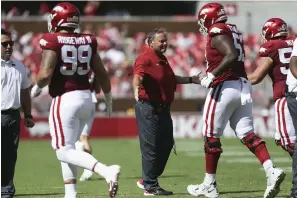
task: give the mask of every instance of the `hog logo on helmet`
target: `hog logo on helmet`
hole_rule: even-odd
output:
[[[51,32],[55,32],[58,26],[59,27],[67,27],[71,28],[76,29],[79,27],[79,21],[80,13],[78,9],[75,5],[72,4],[67,2],[63,2],[56,5],[52,10],[48,17],[48,31]]]
[[[198,15],[198,24],[200,27],[199,31],[205,36],[207,36],[208,31],[211,26],[216,23],[221,22],[226,22],[227,20],[227,16],[224,8],[221,4],[217,3],[208,3],[201,8]]]
[[[288,33],[288,29],[287,25],[282,19],[278,18],[272,18],[267,21],[266,22],[263,26],[262,31],[262,43],[264,43],[271,40],[272,39],[278,37],[287,37]]]

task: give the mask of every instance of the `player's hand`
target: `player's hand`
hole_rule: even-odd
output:
[[[140,100],[139,99],[139,94],[140,88],[138,85],[134,90],[134,96],[136,101]]]
[[[41,94],[42,90],[41,87],[40,89],[36,83],[32,88],[31,91],[31,96],[32,98],[35,97],[39,96]]]
[[[34,122],[33,119],[29,118],[24,118],[24,122],[26,126],[26,127],[31,128],[36,124]]]
[[[104,93],[105,100],[106,106],[106,113],[108,117],[111,117],[112,113],[112,97],[110,92],[108,93]]]
[[[206,88],[209,88],[211,84],[215,78],[215,77],[212,73],[208,72],[206,76],[202,78],[204,79],[201,80],[201,85]]]

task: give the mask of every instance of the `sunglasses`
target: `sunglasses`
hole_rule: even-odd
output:
[[[6,48],[9,44],[11,47],[14,45],[14,41],[7,41],[5,42],[1,42],[1,45]]]

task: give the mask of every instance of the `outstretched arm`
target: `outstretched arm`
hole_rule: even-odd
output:
[[[248,75],[248,79],[251,83],[253,85],[260,83],[268,73],[270,69],[273,65],[273,60],[269,57],[261,57],[260,59],[260,63],[259,65],[253,73],[249,74]]]
[[[200,84],[201,79],[203,78],[201,70],[197,75],[188,77],[185,77],[176,75],[175,74],[176,84],[189,84],[193,83],[196,84]]]

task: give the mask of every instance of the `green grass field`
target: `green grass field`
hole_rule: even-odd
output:
[[[64,187],[61,174],[60,165],[56,158],[55,154],[51,148],[49,139],[44,141],[21,141],[19,149],[15,180],[17,192],[15,197],[42,197],[55,198],[64,196]],[[217,177],[218,187],[222,198],[249,198],[263,197],[264,191],[266,187],[266,180],[264,171],[254,156],[236,139],[222,139],[223,148],[224,152],[219,163],[219,167]],[[96,158],[107,164],[121,164],[120,189],[117,197],[130,197],[132,198],[143,197],[143,191],[137,188],[136,181],[141,177],[141,165],[138,139],[129,139],[105,140],[92,140],[93,153]],[[178,157],[172,153],[163,176],[160,179],[160,183],[163,188],[174,191],[174,197],[190,197],[186,190],[187,184],[193,184],[202,182],[204,175],[204,157],[203,144],[202,140],[176,140]],[[282,190],[277,197],[288,197],[290,192],[292,175],[291,170],[291,160],[287,153],[274,145],[273,139],[266,139],[267,144],[275,164],[279,167],[284,168],[287,174],[286,180],[281,187]],[[77,187],[78,193],[78,197],[107,197],[107,186],[105,181],[97,175],[94,175],[91,181],[83,182],[78,182]],[[80,169],[79,176],[82,172]]]

